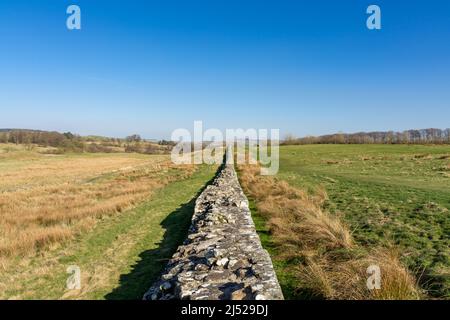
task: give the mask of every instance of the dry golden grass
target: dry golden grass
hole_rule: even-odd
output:
[[[242,166],[240,178],[244,190],[255,200],[258,211],[266,220],[278,253],[277,259],[285,261],[301,261],[294,264],[288,263],[288,272],[294,275],[297,285],[297,289],[312,292],[313,296],[328,299],[418,299],[420,295],[415,279],[399,261],[398,253],[392,248],[362,248],[354,243],[348,227],[342,221],[340,217],[334,216],[322,209],[327,196],[323,190],[313,195],[305,191],[290,186],[287,182],[278,180],[272,177],[258,176],[259,168],[255,166]],[[381,270],[381,289],[368,290],[366,284],[367,276],[366,271],[370,265],[378,265]]]
[[[12,152],[10,157],[0,159],[0,266],[6,266],[9,258],[19,255],[28,255],[71,238],[75,235],[92,227],[95,223],[97,218],[123,211],[150,196],[155,189],[163,186],[177,177],[166,173],[174,168],[166,156],[111,155],[47,157],[42,155],[19,157]],[[179,174],[189,175],[193,173],[194,167],[183,167]],[[14,162],[9,161],[13,158]]]
[[[274,233],[278,235],[275,240],[281,244],[286,245],[291,245],[298,247],[301,243],[301,247],[305,249],[314,248],[319,244],[331,249],[334,248],[351,248],[353,244],[351,236],[347,228],[340,222],[338,218],[330,215],[321,209],[323,203],[326,199],[326,193],[322,190],[315,195],[311,195],[304,191],[291,187],[286,181],[279,181],[270,177],[257,175],[258,169],[256,168],[247,167],[242,169],[241,179],[243,186],[258,202],[258,211],[267,219],[270,226]]]

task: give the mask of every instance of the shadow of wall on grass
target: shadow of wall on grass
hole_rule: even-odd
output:
[[[188,202],[182,205],[168,215],[160,224],[165,230],[163,238],[157,248],[143,251],[139,255],[140,260],[134,265],[129,273],[120,275],[119,286],[105,296],[106,300],[141,300],[145,293],[158,278],[170,258],[187,237],[188,231],[194,211],[196,200],[206,187],[212,183],[218,172],[222,169],[223,165],[218,168],[213,178],[205,184],[197,194]]]

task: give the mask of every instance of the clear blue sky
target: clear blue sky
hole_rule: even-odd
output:
[[[324,133],[434,127],[445,128],[450,126],[450,1],[310,0],[306,1],[164,0],[156,1],[50,0],[30,1],[0,1],[0,128],[31,128],[117,136],[139,133],[148,138],[169,137],[172,130],[181,127],[192,128],[194,120],[203,120],[206,127],[229,128],[279,128],[283,134],[293,133],[299,136]],[[366,27],[366,7],[376,3],[382,8],[382,31],[369,31]],[[66,27],[66,9],[69,4],[78,4],[82,11],[82,31],[69,31]]]

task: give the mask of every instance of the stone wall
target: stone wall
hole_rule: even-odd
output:
[[[186,299],[199,300],[205,299],[209,300],[278,299],[284,299],[269,255],[265,249],[263,249],[253,223],[247,200],[239,184],[233,164],[225,164],[219,172],[213,183],[206,188],[196,201],[195,210],[187,239],[178,249],[159,278],[143,297],[148,300]]]

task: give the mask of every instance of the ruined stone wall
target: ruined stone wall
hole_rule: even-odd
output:
[[[195,210],[187,239],[178,249],[159,278],[143,297],[149,300],[184,299],[200,300],[205,299],[211,300],[274,299],[284,299],[269,255],[265,249],[263,249],[253,223],[247,200],[239,184],[233,164],[228,164],[223,166],[212,184],[208,186],[196,201]]]

